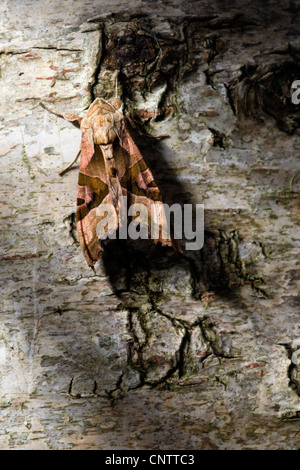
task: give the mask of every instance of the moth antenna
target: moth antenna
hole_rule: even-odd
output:
[[[119,139],[120,141],[121,139],[121,137],[118,131],[117,126],[114,126],[114,130],[116,134]]]
[[[59,173],[59,176],[63,176],[66,172],[68,172],[78,159],[81,153],[81,149],[80,149],[75,158],[66,168]]]
[[[118,74],[116,75],[115,84],[115,98],[118,98]]]
[[[123,104],[121,99],[118,96],[118,91],[119,85],[118,81],[119,71],[117,71],[115,78],[115,96],[112,104],[119,114],[122,114],[122,108]]]

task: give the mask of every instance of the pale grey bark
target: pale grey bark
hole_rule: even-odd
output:
[[[291,359],[300,335],[299,312],[299,107],[290,103],[290,84],[299,78],[299,10],[294,2],[229,2],[157,1],[69,1],[29,2],[13,0],[1,4],[1,46],[0,69],[2,230],[1,235],[1,278],[2,296],[0,348],[0,448],[24,449],[155,449],[299,449],[300,369]],[[187,252],[182,256],[165,250],[147,260],[133,243],[130,252],[117,246],[96,265],[96,275],[87,267],[77,242],[74,221],[77,178],[76,168],[60,178],[57,174],[72,161],[80,146],[80,130],[38,106],[40,99],[57,110],[83,115],[95,95],[110,99],[114,92],[114,70],[119,70],[119,94],[122,90],[126,108],[143,129],[154,134],[170,134],[161,143],[138,139],[167,202],[205,203],[205,246],[200,253]]]

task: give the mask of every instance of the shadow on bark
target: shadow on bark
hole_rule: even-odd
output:
[[[149,277],[153,274],[176,266],[179,272],[188,271],[194,298],[199,299],[208,291],[221,294],[233,289],[242,284],[245,277],[238,250],[239,239],[236,230],[229,233],[209,229],[209,218],[205,216],[204,245],[200,250],[192,250],[188,251],[184,249],[184,243],[180,243],[184,253],[176,253],[173,248],[157,245],[151,240],[107,240],[104,244],[103,263],[108,276],[116,294],[122,296],[124,292],[134,292],[142,295],[151,292],[149,284]],[[164,142],[153,142],[146,139],[142,142],[137,142],[145,160],[151,169],[162,194],[163,201],[170,206],[175,203],[182,205],[187,204],[195,205],[183,183],[179,181],[163,156]]]

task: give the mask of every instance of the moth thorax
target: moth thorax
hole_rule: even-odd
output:
[[[115,119],[115,114],[109,114],[105,115],[102,114],[96,117],[93,122],[94,140],[95,144],[103,145],[108,144],[113,142],[119,134],[119,130],[120,124],[118,120],[119,119]]]
[[[117,136],[116,132],[115,132],[114,128],[110,127],[103,126],[102,128],[97,128],[94,132],[94,142],[97,144],[101,145],[112,144]]]

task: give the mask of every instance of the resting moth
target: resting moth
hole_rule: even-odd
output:
[[[119,98],[115,98],[112,104],[101,98],[96,98],[89,108],[84,118],[71,114],[63,114],[52,111],[41,103],[44,108],[80,126],[81,130],[81,149],[76,158],[81,154],[78,185],[76,221],[79,241],[87,263],[94,271],[94,263],[99,259],[103,246],[97,234],[97,225],[103,219],[103,215],[99,214],[99,207],[104,204],[111,204],[118,216],[120,209],[119,204],[120,196],[126,196],[128,206],[138,203],[142,204],[146,207],[151,227],[151,207],[154,203],[160,213],[165,212],[160,191],[131,134],[129,122],[122,111],[122,103]],[[162,245],[171,246],[177,251],[181,251],[178,244],[174,242],[173,237],[163,238],[161,226],[159,226],[158,237],[154,239],[154,243],[160,242]],[[119,231],[119,218],[116,217],[114,230]],[[77,160],[74,161],[62,174]]]

